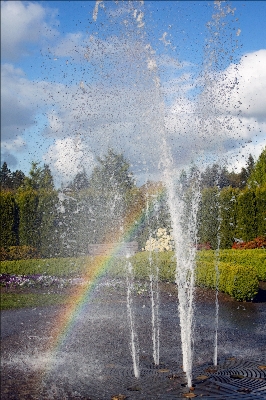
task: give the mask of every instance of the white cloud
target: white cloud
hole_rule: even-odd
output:
[[[45,162],[49,164],[53,173],[55,180],[67,182],[70,182],[74,178],[77,173],[82,171],[84,167],[89,174],[91,172],[95,164],[94,157],[87,147],[85,143],[81,141],[79,137],[74,138],[70,138],[59,139],[55,140],[54,145],[50,146],[48,151],[43,158]]]
[[[266,67],[265,69],[266,61],[266,49],[262,49],[258,51],[244,55],[241,59],[239,65],[232,65],[227,69],[226,74],[228,85],[230,85],[230,79],[232,82],[232,76],[236,75],[238,83],[231,92],[231,110],[233,111],[234,103],[238,103],[241,111],[241,116],[255,118],[261,121],[266,121]]]
[[[18,68],[14,68],[14,66],[10,64],[4,64],[1,69],[1,124],[1,129],[3,140],[11,139],[12,141],[14,137],[24,129],[30,126],[34,123],[34,111],[36,111],[36,105],[34,108],[33,95],[34,88],[32,83],[27,80],[22,70]]]
[[[4,140],[2,143],[2,148],[9,151],[11,150],[14,151],[20,151],[26,144],[24,139],[20,136],[19,136],[14,139],[15,140],[5,142]]]
[[[236,167],[239,169],[245,163],[244,154],[252,153],[255,157],[266,143],[266,50],[261,50],[256,52],[247,54],[242,57],[238,65],[230,65],[224,72],[214,75],[210,72],[205,82],[202,80],[203,91],[197,101],[188,98],[187,93],[192,87],[189,74],[187,80],[189,85],[182,84],[182,75],[179,79],[173,80],[165,85],[164,90],[166,96],[176,96],[173,103],[168,109],[166,120],[166,125],[169,138],[177,144],[172,146],[172,151],[181,165],[196,155],[214,160],[228,156],[231,165],[233,165],[232,158],[234,154]],[[237,157],[240,152],[241,156]]]
[[[193,81],[189,64],[180,64],[178,60],[167,56],[156,56],[150,47],[131,37],[121,40],[115,36],[109,37],[107,42],[91,35],[87,40],[83,32],[69,33],[62,38],[57,38],[49,47],[50,53],[57,57],[68,57],[77,62],[84,62],[86,73],[82,76],[75,74],[72,85],[68,84],[28,80],[21,69],[15,68],[10,64],[5,64],[2,69],[2,134],[8,151],[18,152],[19,141],[15,138],[22,136],[24,130],[34,126],[36,115],[41,112],[46,116],[47,124],[45,129],[34,132],[40,139],[47,136],[55,141],[44,158],[52,163],[53,171],[71,180],[83,163],[89,169],[91,154],[104,154],[109,146],[123,152],[133,165],[134,172],[139,175],[156,174],[161,155],[160,143],[165,127],[168,142],[174,158],[179,166],[187,164],[192,158],[205,152],[210,154],[238,151],[243,143],[254,139],[256,134],[259,144],[265,136],[266,82],[266,50],[248,54],[242,58],[238,66],[232,65],[212,81],[213,87],[206,85],[203,96],[198,104],[188,94],[199,82]],[[40,5],[34,3],[25,3],[17,2],[23,13],[29,9],[28,19],[23,22],[24,30],[21,37],[15,35],[10,43],[10,58],[14,57],[14,49],[18,49],[18,55],[22,54],[20,47],[25,50],[23,43],[27,42],[31,24],[36,20],[44,22],[46,14]],[[164,67],[169,73],[169,67],[174,70],[163,85],[163,95],[168,99],[164,111],[161,105],[161,100],[156,84],[158,80],[156,62],[159,70]],[[40,6],[34,12],[28,7],[32,4]],[[92,78],[89,72],[92,65],[95,72]],[[186,72],[179,70],[184,67],[188,68]],[[234,87],[236,76],[239,84]],[[239,109],[240,105],[242,112],[238,117]]]
[[[82,32],[75,33],[69,33],[65,35],[65,37],[58,39],[56,45],[50,46],[49,51],[51,53],[56,57],[66,57],[70,58],[76,62],[80,62],[84,61],[84,57],[86,56],[85,36]]]
[[[48,8],[44,8],[39,4],[35,2],[11,1],[1,1],[1,56],[6,61],[14,61],[18,59],[23,55],[28,55],[31,51],[30,45],[40,42],[44,38],[50,38],[57,35],[57,31],[52,27],[50,23],[46,22],[47,17],[53,17]]]

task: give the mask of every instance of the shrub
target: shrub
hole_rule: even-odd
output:
[[[1,262],[1,274],[22,275],[45,274],[58,277],[63,276],[65,277],[70,276],[75,276],[83,274],[89,267],[92,261],[92,257],[81,257],[77,258],[67,258],[45,259],[35,259],[23,260],[5,261]]]
[[[174,249],[174,240],[172,236],[168,233],[166,228],[159,228],[156,234],[157,238],[153,238],[153,237],[149,238],[146,242],[145,249],[142,250],[149,251],[156,251],[160,252],[171,251]]]
[[[247,300],[252,300],[258,292],[258,283],[257,272],[255,268],[251,266],[247,267],[242,265],[232,264],[223,262],[219,262],[218,267],[219,272],[218,287],[219,291],[226,293],[240,301]],[[215,263],[208,261],[200,261],[197,263],[196,280],[197,285],[206,287],[215,288],[216,286],[216,274]]]
[[[219,251],[219,261],[224,262],[234,265],[236,264],[245,266],[246,267],[254,267],[256,270],[258,279],[262,281],[266,281],[266,251],[263,249],[247,249],[243,251],[235,250],[231,250],[225,249]],[[197,259],[202,262],[207,261],[214,263],[215,251],[198,251],[197,254]]]
[[[219,262],[219,272],[220,276],[219,283],[219,290],[228,294],[238,300],[250,300],[258,293],[258,265],[263,265],[263,253],[255,266],[244,262],[237,264],[235,261],[231,262]],[[198,285],[212,288],[216,287],[215,255],[215,251],[202,251],[200,256],[197,257],[196,280]],[[151,252],[151,260],[153,265],[158,265],[159,269],[159,280],[175,282],[175,276],[176,264],[174,252],[165,252],[161,253]],[[135,276],[139,278],[147,278],[150,273],[150,263],[149,259],[150,255],[147,251],[134,255],[130,260],[134,269]]]
[[[235,242],[232,247],[232,249],[253,249],[266,248],[266,236],[262,236],[255,238],[255,239],[248,242]]]
[[[158,266],[159,272],[159,279],[162,281],[168,281],[175,282],[175,274],[176,266],[175,255],[173,251],[167,252],[154,252],[150,253],[148,252],[144,252],[138,253],[132,257],[130,260],[133,266],[134,272],[136,277],[141,278],[148,278],[151,272],[155,273],[154,272],[155,268],[153,268]]]
[[[4,247],[0,248],[0,261],[10,260],[22,260],[36,258],[40,258],[40,255],[37,249],[31,246],[10,246],[8,247]]]

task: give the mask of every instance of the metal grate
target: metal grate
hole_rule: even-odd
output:
[[[70,393],[75,389],[80,393],[80,399],[101,400],[109,400],[114,396],[120,394],[129,400],[169,400],[184,399],[188,395],[192,395],[196,398],[212,400],[261,400],[266,399],[266,369],[260,362],[248,361],[239,361],[233,358],[229,358],[219,362],[218,366],[215,368],[210,364],[204,364],[194,369],[193,374],[193,390],[189,390],[186,385],[186,379],[185,375],[174,363],[170,364],[161,364],[158,366],[148,362],[151,360],[144,361],[140,370],[140,377],[135,379],[132,367],[114,365],[112,364],[108,365],[96,375],[91,376],[85,381],[76,381],[76,387],[70,387],[67,390],[68,382],[62,382],[62,387]],[[68,395],[70,399],[75,397]]]
[[[264,365],[259,362],[249,361],[239,361],[234,358],[230,358],[219,362],[217,368],[206,365],[202,368],[196,370],[194,381],[196,391],[199,395],[217,399],[221,398],[240,399],[266,399],[266,370]],[[196,374],[200,372],[200,376]]]

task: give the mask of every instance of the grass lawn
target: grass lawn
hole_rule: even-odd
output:
[[[50,293],[46,290],[45,292],[40,290],[37,292],[36,290],[32,291],[23,291],[20,289],[6,291],[6,289],[1,288],[1,310],[10,309],[15,309],[27,307],[33,307],[55,305],[59,305],[66,304],[68,300],[69,296],[66,292],[56,293]]]

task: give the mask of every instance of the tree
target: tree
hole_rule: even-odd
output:
[[[265,184],[266,182],[266,147],[265,147],[254,166],[252,169],[251,173],[248,180],[248,184],[253,187],[256,186],[260,186]]]
[[[258,231],[257,232],[257,236],[266,236],[266,184],[265,184],[258,187],[256,187],[255,191],[256,199],[257,219],[257,227]]]
[[[51,171],[48,165],[46,164],[44,164],[44,166],[42,170],[41,169],[41,173],[39,185],[39,189],[50,190],[54,190],[54,184],[53,177],[51,173]]]
[[[220,215],[221,219],[220,228],[220,248],[224,249],[227,248],[231,248],[234,242],[235,237],[236,223],[236,212],[237,198],[239,191],[238,189],[233,189],[232,187],[228,187],[222,189],[220,193]]]
[[[22,189],[18,191],[16,197],[16,201],[18,205],[19,209],[19,241],[20,245],[25,245],[34,247],[39,250],[40,248],[40,216],[38,210],[39,197],[37,191],[32,189],[22,190]]]
[[[204,188],[208,188],[218,186],[221,188],[229,186],[228,172],[226,168],[222,167],[217,164],[213,164],[212,166],[208,166],[205,170],[201,175],[201,187]]]
[[[76,174],[76,175],[72,182],[68,185],[70,189],[74,191],[78,191],[86,189],[89,187],[89,180],[87,175],[85,171],[85,169],[83,169],[83,171]]]
[[[54,184],[52,175],[49,166],[46,164],[44,164],[43,168],[40,167],[38,162],[32,162],[31,168],[29,173],[29,177],[26,177],[24,181],[25,187],[27,189],[32,188],[30,189],[37,190],[41,189],[50,190],[54,190]]]
[[[237,218],[236,235],[238,239],[241,239],[246,242],[254,239],[257,235],[257,212],[256,195],[254,190],[250,188],[245,188],[247,189],[242,190],[238,196],[237,201]]]
[[[126,191],[132,188],[135,184],[132,174],[129,169],[129,165],[122,154],[117,154],[111,149],[109,149],[107,154],[102,158],[98,157],[97,160],[99,165],[95,167],[90,179],[90,185],[94,187],[102,189],[107,192],[111,192],[114,190],[126,193]]]
[[[16,171],[12,173],[12,178],[11,176],[12,184],[12,189],[16,190],[24,183],[25,175],[22,171],[18,170],[16,170]]]
[[[46,258],[50,258],[54,256],[59,253],[59,238],[57,226],[58,216],[57,210],[58,208],[58,196],[56,190],[47,190],[41,189],[38,194],[38,204],[36,212],[37,216],[39,220],[39,250],[42,256]]]
[[[15,200],[14,194],[10,191],[2,191],[0,197],[0,212],[1,234],[1,246],[14,246],[18,245],[18,209]]]
[[[1,189],[5,189],[10,188],[11,182],[11,172],[9,168],[8,169],[7,164],[8,163],[4,162],[1,168],[0,175]]]
[[[199,243],[210,243],[212,249],[216,249],[218,244],[219,215],[219,191],[217,187],[212,188],[207,188],[203,189],[198,213],[199,216],[198,221],[198,229]]]
[[[89,187],[88,194],[91,201],[91,227],[94,234],[90,237],[91,243],[100,241],[111,242],[117,240],[122,233],[124,224],[124,219],[127,212],[127,197],[129,192],[135,185],[133,176],[129,169],[129,165],[122,154],[117,154],[110,148],[104,157],[97,159],[99,164],[95,167],[89,180]]]
[[[22,184],[24,180],[25,176],[25,175],[22,171],[18,170],[14,171],[16,172],[11,172],[9,168],[8,169],[7,164],[8,163],[4,162],[1,168],[0,173],[0,179],[1,189],[8,190],[17,190]]]

